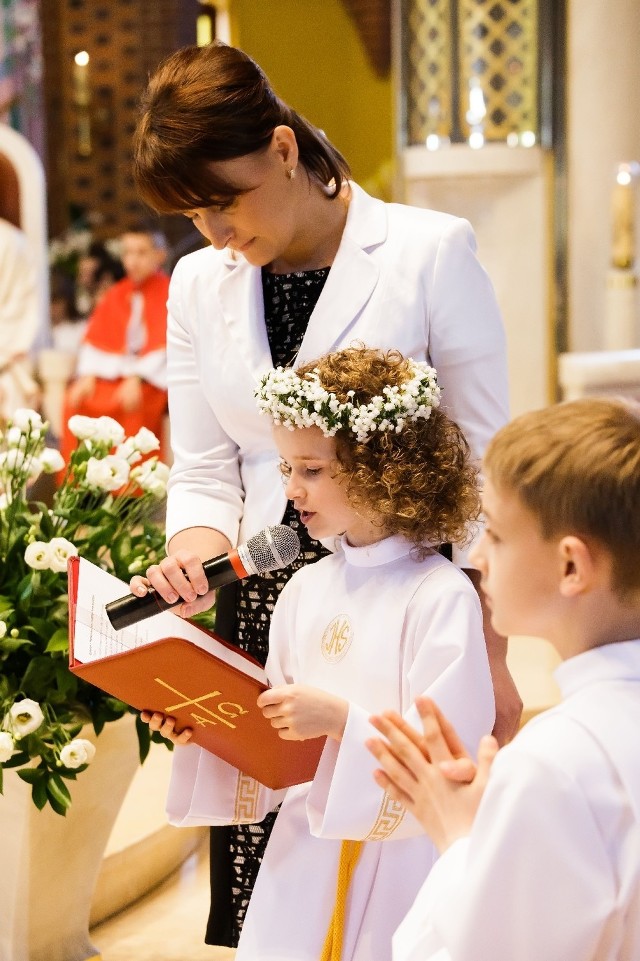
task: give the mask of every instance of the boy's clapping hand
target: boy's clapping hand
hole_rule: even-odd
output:
[[[375,773],[376,782],[394,799],[406,806],[423,826],[441,852],[459,838],[469,834],[498,746],[493,737],[484,737],[480,744],[477,768],[469,757],[455,731],[434,703],[427,698],[418,698],[415,703],[423,725],[422,736],[394,711],[371,717],[371,723],[387,740],[371,739],[366,745],[383,767]]]

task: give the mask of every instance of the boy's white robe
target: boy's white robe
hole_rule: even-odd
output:
[[[457,841],[444,853],[426,881],[412,909],[394,938],[394,961],[638,961],[640,957],[640,639],[603,646],[571,658],[559,666],[556,675],[564,699],[560,705],[529,722],[510,746],[499,752],[470,837]]]
[[[278,600],[272,620],[267,671],[272,685],[294,682],[321,688],[349,700],[348,720],[341,744],[328,740],[314,781],[282,792],[270,791],[195,745],[177,748],[167,807],[173,824],[218,824],[260,820],[284,798],[254,889],[237,953],[237,961],[318,961],[333,910],[341,839],[367,839],[351,885],[342,961],[391,961],[391,936],[412,903],[433,862],[435,850],[413,818],[381,792],[372,776],[377,764],[364,743],[377,732],[368,723],[369,714],[395,708],[420,727],[413,703],[417,695],[427,692],[453,720],[466,744],[474,751],[480,736],[493,728],[494,702],[477,594],[467,577],[437,553],[418,563],[409,556],[410,544],[395,536],[370,547],[342,549],[295,574]]]

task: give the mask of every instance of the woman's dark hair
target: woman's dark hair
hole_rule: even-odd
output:
[[[277,125],[287,125],[294,131],[299,149],[300,161],[309,174],[326,186],[332,184],[332,199],[338,195],[343,181],[351,176],[347,161],[321,132],[277,97],[260,67],[243,51],[217,41],[205,47],[192,46],[181,49],[163,61],[151,79],[142,99],[142,112],[134,136],[134,177],[143,199],[157,212],[172,213],[208,206],[217,200],[238,195],[238,187],[215,175],[210,168],[211,163],[242,157],[266,148]]]

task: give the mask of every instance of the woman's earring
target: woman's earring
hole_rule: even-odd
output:
[[[295,176],[295,169],[291,167],[287,167],[286,172],[288,179],[292,180]]]

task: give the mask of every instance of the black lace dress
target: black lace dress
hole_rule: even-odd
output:
[[[205,940],[208,944],[236,946],[261,859],[277,813],[273,812],[258,824],[211,828],[211,908]],[[218,592],[216,629],[222,636],[236,643],[264,664],[267,656],[270,617],[279,594],[294,572],[301,567],[317,560],[327,552],[319,542],[312,540],[289,502],[282,520],[296,531],[300,539],[301,549],[298,558],[288,567],[262,576],[249,578]],[[272,274],[263,269],[262,278],[266,327],[274,366],[291,366],[295,361],[311,314],[323,288],[330,268],[288,274]]]

